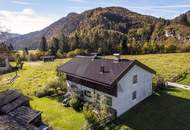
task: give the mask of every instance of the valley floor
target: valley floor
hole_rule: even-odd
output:
[[[59,59],[54,62],[44,63],[40,61],[34,62],[26,62],[24,65],[24,69],[18,72],[19,77],[15,81],[14,83],[10,84],[10,80],[16,75],[13,73],[7,74],[0,76],[0,92],[9,88],[17,89],[21,91],[32,98],[31,105],[33,108],[39,110],[43,112],[42,116],[44,121],[57,130],[75,130],[83,128],[86,122],[82,113],[75,112],[73,109],[63,107],[56,99],[50,98],[38,98],[34,97],[34,92],[43,88],[46,83],[52,79],[56,78],[56,67],[64,63],[70,59]],[[160,92],[141,103],[121,117],[119,121],[108,127],[111,129],[125,129],[129,128],[134,129],[152,129],[171,128],[175,129],[180,128],[184,129],[189,128],[190,120],[190,115],[189,111],[190,105],[190,91],[174,88],[176,89],[171,89]],[[175,54],[153,54],[149,55],[129,56],[123,56],[123,57],[132,59],[136,59],[156,70],[158,74],[162,76],[168,80],[177,75],[185,71],[190,69],[190,53],[179,53]],[[190,81],[189,76],[183,80],[189,85]]]

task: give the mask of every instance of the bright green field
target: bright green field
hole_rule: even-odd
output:
[[[42,116],[44,121],[57,130],[77,130],[81,128],[85,125],[85,121],[84,117],[82,113],[75,112],[73,109],[64,107],[54,99],[46,98],[34,98],[34,92],[44,87],[45,84],[50,80],[56,78],[56,70],[55,72],[57,66],[65,63],[68,59],[58,60],[54,62],[47,63],[39,62],[24,63],[24,69],[18,72],[20,77],[15,80],[14,84],[10,84],[9,81],[11,79],[16,75],[13,73],[7,74],[0,76],[0,91],[10,88],[17,89],[21,91],[25,94],[33,98],[31,104],[34,108],[43,112]],[[190,53],[181,53],[177,54],[161,54],[151,55],[129,56],[123,56],[132,59],[137,59],[142,62],[146,64],[157,71],[157,73],[163,76],[167,79],[171,79],[174,76],[186,70],[190,69]],[[163,105],[168,104],[167,100],[170,100],[170,96],[164,96],[163,98],[160,96],[154,96],[157,98],[151,98],[151,100],[147,100],[148,103],[141,106],[152,106],[147,109],[143,108],[139,113],[144,113],[144,111],[150,111],[149,115],[146,115],[152,117],[150,110],[154,111],[160,110],[160,105],[163,101]],[[190,93],[186,92],[176,92],[174,97],[178,97],[180,99],[187,99]],[[166,116],[158,114],[156,118],[160,120]],[[132,119],[130,121],[137,120],[129,116],[126,121]],[[190,114],[183,110],[180,114],[184,114],[183,112]],[[122,125],[124,130],[126,125]],[[159,120],[157,125],[160,125]],[[150,102],[153,104],[148,104]],[[175,105],[174,103],[170,105]],[[131,126],[127,124],[126,126]],[[169,109],[169,107],[165,109]],[[134,127],[129,127],[132,128]]]

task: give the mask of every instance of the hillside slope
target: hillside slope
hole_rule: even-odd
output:
[[[3,42],[8,40],[9,39],[14,38],[20,36],[19,34],[10,33],[4,32],[0,32],[0,42]]]

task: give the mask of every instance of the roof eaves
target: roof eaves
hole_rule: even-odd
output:
[[[116,79],[111,83],[111,86],[115,86],[120,79],[135,65],[137,65],[146,70],[153,74],[156,74],[156,71],[155,71],[149,67],[143,64],[137,60],[134,60],[129,66],[127,69],[120,73],[118,77],[114,78]]]
[[[135,60],[135,64],[139,66],[153,74],[156,74],[156,71],[152,69],[144,64],[143,64],[137,60]]]
[[[79,76],[69,73],[62,71],[60,71],[74,77],[78,78],[89,81],[90,82],[91,82],[105,86],[111,86],[111,84],[107,84],[102,82],[96,81],[85,77]]]
[[[111,84],[111,86],[115,86],[120,79],[134,66],[135,62],[134,61],[130,63],[130,65],[126,68],[128,69],[126,69],[119,74],[114,80]]]

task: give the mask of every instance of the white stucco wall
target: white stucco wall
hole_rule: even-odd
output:
[[[117,92],[117,97],[113,96],[110,95],[96,90],[95,92],[100,94],[101,96],[102,94],[107,96],[112,97],[112,109],[113,107],[116,111],[117,109],[117,116],[119,116],[123,114],[128,110],[141,101],[152,94],[152,78],[153,74],[152,74],[138,66],[135,65],[118,83]],[[94,90],[85,86],[71,82],[72,81],[67,81],[68,88],[69,87],[73,84],[79,88],[81,90],[85,90],[94,91]],[[133,84],[133,76],[136,75],[138,76],[138,82],[135,84]],[[134,100],[132,100],[132,94],[135,90],[137,94],[137,98]],[[91,100],[87,97],[85,97],[86,100]]]
[[[143,100],[147,97],[151,95],[152,93],[152,78],[153,74],[152,74],[138,66],[135,65],[118,83],[118,97],[113,100],[113,109],[114,107],[117,111],[117,116],[119,116],[121,115],[138,103]],[[136,75],[138,76],[138,82],[135,84],[133,84],[133,76]],[[132,94],[135,90],[137,94],[137,98],[134,100],[132,100]]]

